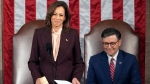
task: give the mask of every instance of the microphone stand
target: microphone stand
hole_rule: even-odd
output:
[[[51,54],[48,48],[48,52],[50,56],[51,65],[52,69],[52,84],[54,84],[54,75],[52,62],[53,56],[52,58],[53,54],[54,53]],[[51,52],[52,52],[52,51],[51,50]]]

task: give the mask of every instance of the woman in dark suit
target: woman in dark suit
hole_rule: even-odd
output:
[[[57,1],[50,5],[46,17],[46,23],[45,27],[41,28],[35,30],[33,40],[31,52],[31,55],[28,64],[30,70],[34,81],[36,84],[40,84],[42,83],[41,80],[44,76],[46,81],[50,84],[52,84],[54,80],[66,80],[71,82],[74,84],[80,84],[80,82],[79,82],[82,76],[84,68],[84,65],[83,60],[81,56],[81,53],[79,40],[78,31],[69,27],[70,15],[68,7],[66,3],[62,1]]]

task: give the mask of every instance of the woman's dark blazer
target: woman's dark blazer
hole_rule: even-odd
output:
[[[81,53],[79,39],[78,33],[77,30],[71,28],[69,33],[68,33],[63,30],[62,30],[60,42],[60,46],[58,54],[57,59],[55,62],[53,58],[51,62],[50,56],[53,54],[49,55],[46,49],[46,45],[47,43],[51,43],[52,45],[52,35],[50,31],[48,31],[44,28],[40,28],[35,30],[33,40],[31,51],[31,55],[28,64],[29,68],[34,81],[35,82],[37,78],[44,76],[46,77],[49,83],[50,84],[52,83],[52,73],[54,74],[54,78],[57,80],[65,80],[72,81],[72,78],[76,77],[80,82],[83,72],[84,68],[83,58],[82,60]],[[53,73],[52,71],[53,68]]]

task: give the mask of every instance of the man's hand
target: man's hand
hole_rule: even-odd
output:
[[[80,83],[77,78],[73,78],[72,80],[72,84],[80,84]]]

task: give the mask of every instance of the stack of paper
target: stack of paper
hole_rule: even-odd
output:
[[[53,80],[58,84],[73,84],[71,82],[64,80]]]

